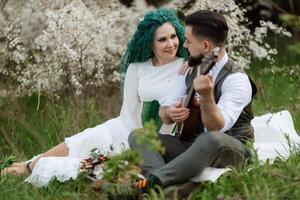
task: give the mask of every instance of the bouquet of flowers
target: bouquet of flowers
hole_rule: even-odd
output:
[[[89,154],[87,158],[83,159],[80,164],[80,173],[82,173],[88,178],[94,181],[102,178],[104,173],[103,167],[104,161],[106,161],[110,159],[112,155],[113,148],[111,147],[110,146],[110,151],[105,150],[96,148],[92,149]]]

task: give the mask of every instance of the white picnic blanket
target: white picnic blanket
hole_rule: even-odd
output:
[[[267,160],[269,160],[271,164],[278,156],[284,159],[289,158],[291,148],[300,147],[300,137],[295,130],[293,122],[292,117],[289,111],[285,110],[275,113],[270,113],[255,117],[251,122],[254,128],[254,138],[255,136],[254,148],[257,152],[258,158],[261,163],[263,163]],[[221,175],[230,170],[229,168],[217,168],[207,167],[202,173],[195,177],[190,180],[194,182],[209,181],[215,182]]]

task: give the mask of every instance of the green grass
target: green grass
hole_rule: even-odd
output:
[[[0,98],[0,160],[3,160],[11,155],[15,155],[18,160],[30,159],[33,155],[44,151],[62,141],[66,137],[78,132],[88,127],[92,127],[118,114],[120,108],[119,93],[117,92],[111,96],[100,92],[99,97],[88,97],[84,99],[75,99],[68,97],[64,97],[55,102],[43,97],[38,111],[37,108],[38,96],[27,97],[16,99]],[[259,199],[263,200],[274,199],[300,199],[300,153],[296,152],[285,162],[279,160],[273,165],[266,164],[261,166],[253,163],[252,170],[248,172],[244,169],[235,169],[221,177],[216,183],[203,183],[190,195],[190,199],[230,199],[234,200],[243,199]],[[259,92],[254,101],[253,108],[256,116],[268,112],[276,112],[285,109],[289,110],[292,114],[297,132],[300,133],[300,90],[298,82],[280,74],[263,73],[263,68],[268,67],[266,62],[255,62],[248,72],[258,86]],[[23,182],[23,177],[4,176],[0,178],[0,200],[10,199],[100,199],[99,193],[92,190],[89,180],[80,177],[75,181],[69,181],[62,183],[54,181],[46,188],[37,188]],[[277,61],[278,65],[300,63],[296,55],[285,54],[280,56]]]
[[[66,137],[83,130],[88,127],[92,127],[103,122],[104,119],[108,119],[117,115],[120,108],[120,98],[115,96],[111,97],[107,96],[99,98],[74,99],[69,97],[65,97],[55,102],[43,97],[38,111],[37,104],[38,100],[37,96],[15,99],[0,98],[0,161],[3,161],[11,155],[15,155],[16,159],[20,161],[29,159],[33,156],[50,148],[62,141]],[[0,178],[0,200],[25,199],[94,199],[99,198],[99,194],[92,190],[90,186],[91,182],[84,177],[80,177],[75,181],[68,181],[64,184],[54,180],[47,188],[37,188],[24,182],[25,177],[4,176]]]
[[[48,187],[41,188],[37,188],[29,184],[24,182],[24,178],[20,177],[6,176],[1,178],[0,183],[0,189],[1,193],[0,198],[2,200],[10,200],[17,199],[32,200],[32,199],[36,200],[40,199],[51,200],[58,199],[56,200],[63,199],[75,199],[73,200],[80,199],[99,199],[99,194],[92,190],[90,186],[90,181],[83,177],[79,177],[76,181],[69,181],[65,183],[61,183],[54,180]]]
[[[194,199],[220,199],[218,200],[227,199],[256,199],[271,200],[294,199],[300,199],[300,176],[298,172],[300,168],[299,155],[293,154],[286,162],[279,160],[272,165],[266,164],[262,166],[256,165],[255,164],[251,166],[252,170],[248,172],[244,169],[238,169],[226,174],[220,178],[218,182],[214,184],[210,183],[205,183],[196,191],[190,196]]]
[[[120,107],[119,103],[120,99],[117,97],[102,97],[101,101],[99,98],[74,99],[70,97],[64,97],[57,101],[52,101],[46,98],[41,98],[39,110],[37,110],[38,98],[36,96],[17,99],[0,99],[0,107],[1,111],[0,116],[0,134],[1,138],[0,143],[0,153],[1,157],[11,154],[17,155],[17,157],[30,158],[38,152],[44,151],[57,144],[62,141],[65,137],[72,135],[81,131],[88,127],[92,127],[101,123],[104,119],[108,119],[116,116]]]
[[[249,74],[256,84],[258,88],[258,93],[255,98],[253,105],[253,110],[255,115],[259,115],[263,114],[267,112],[277,112],[281,110],[289,110],[293,117],[295,127],[298,133],[300,133],[300,73],[295,76],[291,76],[289,72],[293,67],[295,65],[299,65],[300,61],[300,55],[288,51],[284,48],[280,47],[278,51],[280,51],[278,55],[275,59],[275,65],[282,69],[285,69],[278,72],[272,73],[265,70],[271,68],[270,64],[264,61],[256,61],[252,63],[251,68],[247,70]]]

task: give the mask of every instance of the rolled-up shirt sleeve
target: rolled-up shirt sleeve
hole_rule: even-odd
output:
[[[228,130],[234,125],[241,113],[245,106],[249,104],[251,100],[252,96],[252,91],[251,84],[247,75],[243,73],[238,72],[230,75],[224,80],[221,90],[222,94],[217,104],[217,106],[219,110],[222,114],[224,118],[224,127],[219,131],[224,132]]]

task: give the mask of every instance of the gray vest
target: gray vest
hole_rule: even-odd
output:
[[[240,141],[244,143],[248,140],[253,140],[254,138],[254,130],[251,124],[251,120],[252,120],[254,116],[253,115],[251,105],[253,97],[256,93],[257,89],[255,85],[251,79],[249,78],[251,84],[252,90],[252,98],[249,104],[245,107],[244,108],[233,127],[227,131],[225,133],[240,140]],[[221,70],[216,78],[214,85],[214,91],[215,101],[217,104],[222,94],[221,90],[223,82],[227,77],[229,75],[238,72],[245,73],[243,69],[235,64],[230,58],[227,63],[225,65]],[[188,74],[186,78],[186,83],[188,90],[191,85],[192,85],[193,79],[194,78],[196,74],[196,70],[195,69],[191,75]],[[197,125],[196,129],[198,133],[200,133],[204,131],[203,124],[201,120],[200,119]]]

